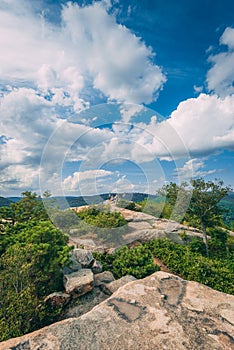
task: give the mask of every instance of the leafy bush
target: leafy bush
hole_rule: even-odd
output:
[[[54,291],[62,289],[62,277],[61,270],[69,261],[69,253],[72,248],[67,246],[68,240],[68,236],[64,235],[61,231],[55,228],[50,221],[43,221],[39,222],[32,220],[24,223],[18,223],[11,227],[7,228],[4,236],[9,236],[10,239],[5,240],[4,249],[0,259],[0,341],[13,337],[21,335],[39,328],[54,320],[54,317],[59,314],[61,310],[50,310],[43,302],[44,297]]]
[[[234,294],[233,275],[234,268],[233,255],[228,256],[224,259],[210,258],[205,257],[198,253],[191,250],[189,246],[183,246],[172,242],[167,239],[159,239],[145,243],[146,247],[151,250],[152,254],[161,260],[172,272],[180,275],[187,280],[193,280],[206,285],[214,289],[230,294]]]
[[[123,199],[119,199],[117,203],[117,206],[121,208],[123,208],[134,211],[141,211],[141,206],[132,201],[127,201]]]
[[[108,206],[98,205],[100,206],[86,208],[77,213],[78,216],[83,220],[90,225],[97,227],[104,228],[115,228],[120,227],[126,225],[127,222],[119,212],[110,212]]]
[[[154,260],[153,259],[152,254],[148,248],[142,245],[132,248],[128,248],[126,245],[117,250],[113,255],[107,254],[96,254],[96,256],[103,264],[104,269],[111,270],[115,277],[118,278],[130,274],[137,278],[142,278],[160,269],[158,266],[154,264]]]
[[[164,204],[163,202],[159,202],[159,203],[149,200],[145,199],[144,201],[140,203],[141,207],[142,207],[141,211],[143,211],[143,212],[156,217],[162,217],[163,207],[164,209]]]

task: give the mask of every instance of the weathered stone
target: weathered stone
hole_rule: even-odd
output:
[[[65,311],[63,314],[63,318],[78,317],[88,312],[93,309],[96,305],[100,304],[102,301],[106,300],[109,296],[103,292],[97,287],[93,289],[93,290],[86,294],[82,296],[80,296],[78,302],[76,301],[73,305],[73,303],[69,304],[69,306]]]
[[[110,271],[104,271],[104,272],[97,274],[94,276],[94,284],[95,286],[99,286],[103,285],[107,283],[109,283],[115,280],[114,276],[113,275]]]
[[[80,248],[93,251],[94,249],[95,251],[96,243],[91,239],[83,239],[76,237],[71,237],[72,240],[73,240],[76,247],[76,248]],[[71,236],[76,232],[73,231],[72,233],[70,229],[70,232]]]
[[[47,296],[44,300],[46,303],[55,307],[58,307],[66,305],[69,301],[71,297],[69,296],[71,295],[61,292],[55,292]]]
[[[89,269],[83,269],[76,272],[66,275],[64,275],[64,285],[66,292],[70,294],[74,297],[78,297],[87,293],[93,289],[94,283],[93,272]]]
[[[121,277],[121,278],[106,284],[102,285],[101,288],[103,292],[109,295],[113,294],[115,292],[121,287],[130,282],[136,280],[136,278],[130,275],[128,275]]]
[[[91,251],[83,249],[76,248],[78,249],[74,249],[74,252],[73,250],[72,254],[76,260],[80,263],[83,268],[90,268],[92,265],[94,261],[94,258]]]
[[[98,274],[102,272],[103,265],[98,261],[95,259],[91,268],[91,269],[94,274]]]
[[[69,273],[75,272],[81,269],[82,268],[81,264],[77,261],[73,255],[71,255],[70,262],[71,262],[69,266],[65,266],[62,271],[64,275],[67,274],[71,274]]]
[[[35,350],[77,350],[108,350],[112,349],[131,350],[222,350],[230,350],[234,348],[234,296],[222,293],[197,283],[186,281],[174,275],[160,271],[142,280],[132,281],[116,291],[112,296],[95,307],[90,311],[78,318],[67,319],[22,337],[9,340],[0,344],[0,350],[20,349]]]

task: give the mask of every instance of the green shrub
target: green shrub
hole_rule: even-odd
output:
[[[137,278],[142,278],[160,269],[158,266],[154,264],[152,254],[148,248],[142,245],[132,248],[128,248],[126,245],[117,250],[113,255],[107,254],[96,254],[96,258],[103,263],[104,270],[111,270],[115,277],[118,278],[130,274]]]
[[[110,212],[108,206],[98,205],[100,206],[86,208],[80,211],[77,215],[83,220],[90,225],[101,228],[115,228],[120,227],[126,225],[127,222],[119,212]]]
[[[163,263],[174,273],[181,275],[182,278],[189,280],[193,280],[197,282],[202,283],[214,289],[230,294],[234,294],[234,284],[233,286],[234,268],[233,255],[227,256],[226,259],[208,258],[203,256],[197,252],[192,251],[189,246],[183,246],[172,242],[167,239],[159,239],[144,243],[151,251],[154,256],[162,260]]]

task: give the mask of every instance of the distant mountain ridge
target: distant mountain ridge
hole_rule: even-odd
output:
[[[10,199],[3,197],[0,196],[0,207],[4,206],[8,206],[9,207],[12,202]]]
[[[58,196],[50,197],[50,200],[54,202],[54,204],[59,206],[61,210],[67,207],[77,207],[87,205],[95,204],[99,204],[117,195],[117,193],[105,193],[103,194],[98,195],[82,196]],[[151,199],[155,199],[157,195],[152,195],[144,193],[139,193],[135,192],[137,193],[118,193],[119,198],[121,198],[127,201],[141,202],[142,201],[146,198]],[[22,197],[9,197],[5,200],[8,200],[10,202],[15,202],[19,201]]]
[[[86,196],[58,196],[50,197],[50,200],[61,209],[65,209],[69,207],[78,207],[86,205],[99,204],[107,200],[111,197],[116,196],[117,193],[103,193],[105,194]],[[144,193],[140,193],[136,192],[132,193],[118,193],[119,198],[121,198],[127,201],[140,202],[147,198],[151,200],[155,200],[158,196],[156,195],[152,195]],[[234,192],[230,192],[220,203],[224,208],[228,210],[229,214],[228,215],[228,221],[234,221]],[[10,204],[18,201],[23,197],[0,197],[0,206],[10,206]]]

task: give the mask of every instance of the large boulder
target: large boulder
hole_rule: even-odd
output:
[[[93,289],[94,285],[94,281],[93,272],[89,269],[83,269],[78,271],[67,275],[64,275],[64,285],[66,292],[67,293],[71,295],[75,298],[85,294],[89,292]]]
[[[106,350],[110,349],[133,350],[196,350],[233,350],[234,342],[234,296],[222,293],[195,282],[187,281],[168,273],[160,271],[141,280],[132,281],[121,288],[110,297],[79,318],[72,318],[64,320],[27,335],[1,343],[0,350],[18,349],[27,350],[61,350]]]

